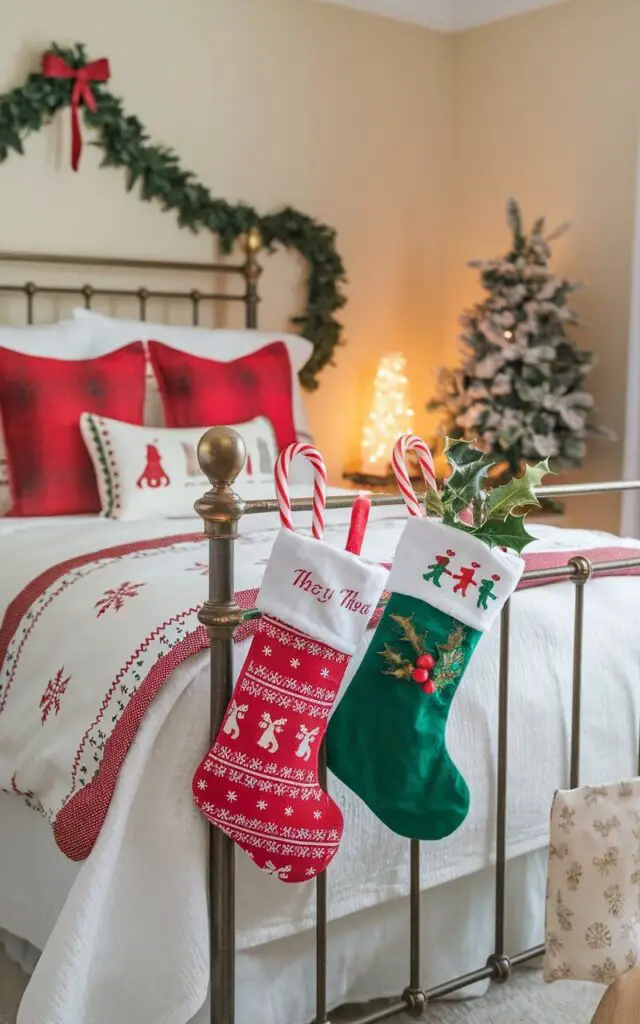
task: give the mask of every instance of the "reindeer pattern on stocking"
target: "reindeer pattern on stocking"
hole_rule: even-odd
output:
[[[283,730],[287,722],[287,718],[272,719],[268,711],[263,711],[260,721],[260,728],[264,730],[258,741],[258,746],[272,754],[277,752],[279,748],[277,737]]]
[[[243,720],[248,710],[248,704],[238,704],[232,700],[229,706],[223,727],[223,733],[233,739],[239,738],[240,734],[239,722]]]
[[[309,729],[303,724],[301,724],[295,738],[301,741],[298,746],[295,752],[295,756],[307,761],[311,758],[311,748],[314,741],[317,737],[319,733],[319,727]]]

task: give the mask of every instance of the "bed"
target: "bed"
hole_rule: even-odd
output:
[[[460,831],[443,843],[410,843],[390,833],[333,778],[328,785],[344,812],[346,827],[341,848],[328,873],[315,882],[289,887],[258,869],[200,817],[190,798],[191,775],[209,745],[249,641],[230,635],[260,582],[279,525],[270,484],[245,478],[238,490],[251,501],[234,541],[231,516],[205,540],[197,517],[152,519],[134,514],[123,484],[117,501],[133,518],[34,514],[0,519],[0,611],[14,610],[10,640],[45,590],[81,567],[92,569],[28,633],[29,663],[12,691],[36,697],[47,722],[57,719],[56,687],[44,703],[43,684],[90,642],[90,661],[83,677],[88,702],[99,707],[122,632],[157,613],[157,596],[191,611],[192,632],[202,629],[197,609],[210,591],[202,617],[213,629],[213,662],[207,639],[162,679],[119,764],[118,778],[91,841],[89,856],[81,860],[45,807],[35,808],[43,758],[42,733],[21,735],[20,715],[0,714],[0,797],[0,925],[7,950],[33,974],[19,1012],[19,1024],[105,1024],[115,1019],[127,1024],[233,1024],[259,1019],[267,1024],[326,1022],[329,1007],[388,995],[390,1004],[357,1017],[370,1023],[402,1008],[424,1009],[427,999],[456,992],[479,996],[492,978],[505,980],[512,967],[541,951],[549,808],[554,788],[576,782],[596,783],[637,773],[640,639],[627,610],[640,596],[638,579],[605,576],[613,549],[629,570],[640,565],[640,544],[591,531],[562,531],[539,525],[534,553],[550,552],[560,569],[531,569],[534,576],[558,580],[551,585],[526,589],[514,596],[501,627],[486,635],[452,709],[448,746],[472,788],[471,814]],[[390,563],[406,514],[402,505],[382,501],[373,513],[362,554],[373,561]],[[134,600],[98,618],[112,623],[99,647],[95,625],[105,550],[119,552],[105,569],[145,584]],[[333,489],[326,539],[342,544],[352,494]],[[244,296],[247,327],[255,328],[255,284]],[[39,287],[10,285],[24,296],[31,317]],[[147,304],[155,290],[117,287]],[[302,479],[292,490],[304,506],[310,483]],[[77,288],[89,305],[101,289],[95,285]],[[299,408],[292,411],[297,434],[306,433]],[[579,551],[589,552],[589,560],[565,565]],[[586,601],[584,584],[594,568]],[[210,971],[214,1000],[207,999]]]

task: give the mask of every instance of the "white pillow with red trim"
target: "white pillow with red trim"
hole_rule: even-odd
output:
[[[95,469],[103,516],[108,518],[130,520],[195,517],[194,503],[211,486],[200,470],[197,458],[197,444],[207,428],[165,428],[134,425],[85,412],[81,417],[80,428]],[[245,442],[247,453],[245,466],[238,478],[238,488],[245,498],[250,498],[252,485],[273,483],[273,469],[278,453],[274,431],[267,418],[258,417],[248,422],[234,426]]]

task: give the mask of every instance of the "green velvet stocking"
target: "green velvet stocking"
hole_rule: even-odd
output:
[[[519,579],[523,566],[522,560],[507,552],[492,550],[477,540],[429,519],[409,521],[398,548],[388,586],[391,596],[360,666],[330,720],[327,735],[328,768],[366,803],[376,816],[394,832],[413,839],[439,840],[453,833],[467,817],[470,799],[468,786],[446,749],[447,720],[451,704],[482,633],[488,629]]]

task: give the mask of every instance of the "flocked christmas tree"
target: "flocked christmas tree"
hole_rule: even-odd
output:
[[[528,461],[548,458],[554,469],[580,466],[586,450],[585,438],[594,434],[609,435],[592,420],[593,399],[584,389],[584,380],[593,365],[592,354],[578,349],[567,328],[578,325],[578,318],[567,302],[579,286],[555,275],[549,268],[550,244],[568,229],[566,224],[545,237],[543,217],[536,221],[528,235],[523,229],[520,209],[513,199],[508,204],[508,223],[512,233],[511,250],[500,259],[472,261],[469,266],[479,270],[488,298],[463,314],[461,339],[465,356],[461,368],[441,370],[437,393],[427,408],[444,412],[442,434],[455,438],[475,439],[483,449],[501,458],[504,469],[515,473]]]

